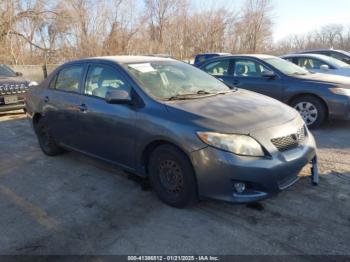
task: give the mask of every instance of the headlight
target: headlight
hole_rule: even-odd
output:
[[[350,88],[342,88],[339,87],[335,88],[331,88],[329,89],[332,93],[340,95],[350,96]]]
[[[32,82],[29,82],[28,86],[30,87],[33,86],[37,86],[38,84],[38,83],[34,81],[30,81]]]
[[[263,150],[260,144],[256,140],[249,136],[245,135],[227,134],[223,134],[211,132],[197,132],[198,137],[205,143],[216,148],[231,152],[238,155],[251,156],[258,156],[260,157],[265,155]]]

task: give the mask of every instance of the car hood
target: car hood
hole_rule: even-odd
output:
[[[301,79],[314,82],[323,83],[327,83],[331,84],[342,85],[350,87],[350,78],[345,76],[335,75],[326,74],[318,73],[314,73],[312,74],[296,76],[292,76],[295,78]]]
[[[0,76],[0,85],[7,84],[28,84],[28,81],[22,77],[8,77]]]
[[[190,122],[192,126],[205,130],[227,133],[232,133],[249,134],[255,131],[281,125],[296,118],[298,114],[294,109],[276,100],[269,97],[245,90],[240,90],[227,94],[203,98],[170,102],[166,104],[167,109],[175,117],[178,122]]]

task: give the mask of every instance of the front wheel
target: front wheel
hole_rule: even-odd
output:
[[[304,96],[296,99],[292,102],[291,106],[295,108],[300,114],[308,127],[312,129],[318,127],[325,121],[326,117],[326,110],[325,106],[321,100],[315,97],[309,96]]]
[[[151,154],[148,167],[150,183],[160,199],[167,204],[176,207],[184,207],[194,203],[197,201],[197,186],[192,166],[190,162],[184,154],[177,148],[171,145],[163,145],[156,148]]]

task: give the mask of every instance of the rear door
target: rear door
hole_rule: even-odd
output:
[[[78,119],[80,112],[80,107],[79,109],[83,75],[84,75],[86,68],[85,64],[72,64],[74,65],[69,65],[61,69],[55,77],[51,81],[48,88],[44,93],[43,101],[44,101],[43,111],[45,116],[57,142],[64,144],[67,146],[75,148],[79,142],[79,137],[80,129]]]

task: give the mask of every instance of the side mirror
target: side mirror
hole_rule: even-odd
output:
[[[15,72],[15,75],[18,76],[23,76],[23,73],[19,72]]]
[[[116,89],[117,90],[109,91],[106,94],[106,95],[105,99],[107,103],[112,104],[132,104],[132,99],[129,93],[130,92],[128,92],[124,90],[120,90]]]
[[[262,72],[262,77],[273,79],[277,76],[276,75],[273,71],[267,70],[266,70]]]
[[[328,71],[330,69],[328,65],[323,64],[323,65],[320,66],[320,69],[323,71]]]

